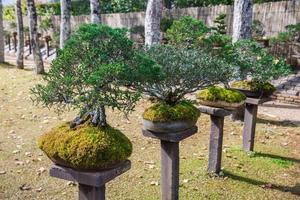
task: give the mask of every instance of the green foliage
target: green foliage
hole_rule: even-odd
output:
[[[200,21],[188,16],[187,16],[175,21],[174,21],[172,26],[167,30],[166,37],[169,43],[173,45],[188,47],[193,47],[197,46],[199,42],[201,42],[204,37],[210,30],[202,21]]]
[[[52,28],[53,28],[52,17],[54,13],[54,10],[52,9],[48,9],[50,10],[46,10],[45,13],[44,12],[42,16],[41,14],[41,20],[39,26],[39,27],[42,32],[46,32]]]
[[[276,91],[276,89],[271,83],[267,82],[261,83],[253,81],[241,80],[243,81],[237,81],[232,83],[231,86],[232,88],[241,89],[247,90],[255,92],[262,92],[266,94],[271,94]]]
[[[196,122],[200,115],[199,111],[191,102],[185,101],[181,101],[174,105],[170,105],[165,103],[158,103],[145,110],[143,114],[143,118],[150,121],[155,122],[164,122],[175,121],[186,120],[194,122]]]
[[[162,32],[166,32],[169,28],[170,29],[173,24],[174,20],[170,18],[166,17],[163,17],[161,20],[160,24],[160,28]]]
[[[132,154],[132,145],[129,139],[123,134],[120,131],[108,126],[104,128],[98,129],[97,127],[93,127],[86,124],[71,130],[68,124],[64,124],[41,136],[38,140],[38,147],[43,150],[50,159],[54,161],[60,161],[67,167],[85,170],[96,169],[107,169],[126,160]]]
[[[245,100],[246,98],[246,96],[242,93],[236,90],[222,88],[217,86],[212,86],[200,91],[196,96],[200,99],[202,100],[215,102],[216,101],[224,101],[230,103],[239,103]]]
[[[300,23],[296,23],[298,24],[292,24],[285,27],[286,29],[286,31],[281,32],[280,31],[276,37],[272,37],[270,40],[272,44],[274,44],[284,42],[300,42]]]
[[[227,30],[226,21],[225,23],[226,15],[227,14],[222,14],[218,15],[214,21],[215,26],[211,28],[214,30],[218,33],[221,34],[226,34]]]
[[[207,50],[213,51],[212,50],[212,48],[215,47],[223,47],[227,45],[231,44],[232,39],[231,36],[223,34],[217,32],[206,36],[199,44],[200,45],[207,48]]]
[[[128,89],[124,86],[128,85],[134,80],[138,80],[138,77],[145,78],[145,76],[134,76],[137,68],[145,63],[149,66],[148,70],[151,70],[151,65],[141,57],[135,55],[133,47],[133,42],[126,37],[126,30],[122,29],[114,29],[104,25],[86,24],[79,27],[66,43],[64,48],[58,53],[58,57],[53,61],[49,72],[44,78],[46,85],[39,84],[32,89],[32,92],[36,101],[48,107],[56,106],[57,110],[60,111],[67,107],[78,108],[83,113],[87,113],[97,109],[102,106],[106,106],[118,109],[126,113],[132,110],[140,96],[140,94]],[[133,62],[134,58],[137,63]]]
[[[154,97],[160,101],[172,105],[174,105],[182,100],[186,94],[197,91],[198,90],[213,85],[218,82],[227,81],[228,75],[230,75],[232,70],[232,66],[227,64],[224,60],[215,58],[204,52],[196,49],[179,48],[169,45],[158,45],[144,52],[144,55],[153,61],[160,70],[158,78],[150,83],[146,82],[136,86],[138,89],[147,94]],[[149,68],[146,64],[145,68]]]
[[[289,74],[291,70],[290,66],[286,63],[284,59],[280,58],[276,58],[269,54],[266,49],[262,47],[256,42],[252,40],[241,40],[233,44],[226,45],[219,50],[217,56],[223,58],[229,63],[236,66],[236,70],[237,74],[235,74],[236,78],[241,79],[245,79],[250,76],[252,80],[253,80],[259,83],[264,83],[274,79],[276,79],[282,76]]]

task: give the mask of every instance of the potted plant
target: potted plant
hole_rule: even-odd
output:
[[[63,49],[59,53],[57,58],[53,61],[49,72],[44,78],[46,85],[39,84],[32,89],[33,97],[36,102],[48,107],[56,106],[57,111],[62,111],[66,108],[73,108],[79,110],[79,114],[72,122],[63,124],[42,135],[38,140],[38,145],[54,163],[63,166],[83,170],[102,170],[110,168],[125,161],[132,154],[132,145],[129,139],[120,131],[112,127],[107,123],[106,118],[105,107],[117,109],[127,113],[133,110],[136,102],[139,100],[140,94],[131,90],[126,87],[132,79],[129,72],[134,71],[133,66],[139,66],[133,64],[132,60],[135,56],[135,52],[133,48],[133,42],[126,37],[126,32],[122,29],[114,29],[103,25],[87,24],[81,26],[77,31],[73,33]]]
[[[260,98],[261,97],[267,97],[273,94],[276,90],[276,89],[271,83],[267,82],[260,83],[256,81],[252,80],[244,80],[240,81],[236,81],[231,84],[231,88],[238,90],[242,92],[248,97]]]
[[[230,110],[234,110],[238,108],[244,104],[246,97],[243,93],[236,90],[223,88],[216,86],[212,86],[198,92],[196,96],[199,103],[203,105],[214,107],[222,108]]]
[[[156,102],[155,104],[145,110],[143,114],[143,123],[144,129],[160,133],[177,132],[188,129],[194,126],[200,114],[198,110],[191,101],[185,99],[185,95],[212,85],[219,82],[222,75],[226,73],[227,68],[225,63],[221,60],[212,58],[211,56],[201,51],[194,49],[180,48],[169,45],[160,45],[151,48],[143,53],[152,60],[159,69],[159,78],[152,82],[148,82],[141,84],[135,85],[138,89],[154,98]],[[218,66],[225,66],[223,68]]]
[[[290,66],[286,63],[284,59],[280,58],[276,58],[271,55],[263,48],[256,42],[251,40],[240,40],[234,44],[230,44],[223,47],[219,52],[217,56],[223,58],[229,63],[236,66],[234,71],[235,75],[233,76],[238,82],[230,84],[232,88],[237,89],[245,93],[246,96],[253,97],[257,97],[268,96],[272,94],[276,89],[268,82],[290,73]]]

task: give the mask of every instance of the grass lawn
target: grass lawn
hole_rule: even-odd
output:
[[[256,135],[255,152],[250,154],[241,151],[242,136],[242,123],[225,120],[225,126],[222,167],[224,176],[220,177],[210,177],[206,172],[208,153],[208,141],[210,125],[208,116],[203,114],[198,121],[199,132],[192,137],[187,139],[180,144],[180,199],[185,200],[217,199],[228,200],[300,199],[300,128],[292,124],[277,122],[272,119],[259,115]],[[76,111],[67,111],[59,116],[51,110],[35,106],[30,99],[29,90],[33,85],[41,81],[41,76],[35,77],[29,69],[18,70],[11,66],[4,65],[0,67],[0,199],[7,199],[14,200],[19,199],[28,200],[35,199],[64,200],[77,199],[77,187],[70,183],[50,177],[48,171],[52,163],[36,146],[36,140],[39,135],[64,121],[71,120],[75,115]],[[109,111],[108,121],[111,125],[120,129],[133,141],[134,151],[131,157],[132,169],[108,185],[107,190],[107,199],[114,200],[156,200],[160,198],[160,156],[159,141],[143,137],[141,131],[141,115],[144,109],[151,104],[143,99],[134,112],[130,115],[129,120],[125,119],[121,113]]]

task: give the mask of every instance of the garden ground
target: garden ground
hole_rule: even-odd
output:
[[[187,139],[180,144],[181,155],[180,176],[180,199],[185,200],[218,199],[245,199],[249,200],[278,199],[300,199],[300,127],[295,122],[283,121],[281,117],[268,112],[275,108],[263,107],[260,111],[265,111],[268,115],[259,115],[255,147],[256,153],[247,154],[241,151],[241,137],[243,124],[239,122],[232,122],[228,119],[225,120],[223,155],[223,177],[211,177],[206,173],[208,149],[209,125],[209,117],[202,114],[198,122],[199,132],[191,138]],[[41,81],[41,76],[34,77],[29,67],[24,70],[17,70],[14,66],[2,65],[0,69],[0,199],[24,199],[29,200],[33,199],[66,200],[77,198],[77,187],[72,183],[52,178],[47,174],[52,162],[36,147],[36,139],[41,134],[62,122],[70,120],[75,116],[76,111],[69,111],[58,116],[51,110],[35,106],[30,99],[29,90],[33,85]],[[129,120],[125,119],[121,113],[109,111],[109,123],[123,131],[133,142],[134,151],[131,157],[132,169],[108,185],[107,192],[108,200],[159,200],[160,192],[159,180],[160,174],[160,164],[159,141],[143,137],[141,133],[141,114],[150,103],[143,99],[137,107],[135,112],[129,116]],[[299,108],[289,109],[290,115],[299,114]]]

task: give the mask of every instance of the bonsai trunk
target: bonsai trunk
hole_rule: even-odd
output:
[[[90,112],[86,112],[79,116],[74,119],[70,124],[70,128],[75,128],[75,127],[85,123],[90,120],[93,126],[106,127],[107,125],[105,110],[105,107],[103,106],[98,107],[100,108],[95,109],[95,110]]]

